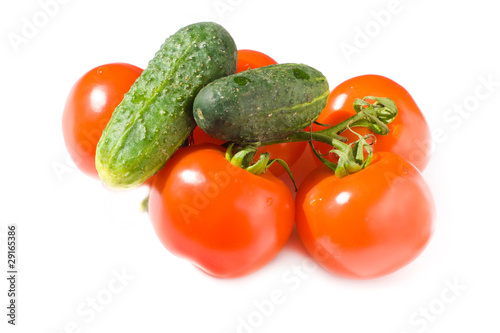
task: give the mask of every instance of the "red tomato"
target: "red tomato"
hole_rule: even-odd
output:
[[[402,86],[390,79],[377,75],[362,75],[348,80],[340,84],[331,92],[326,106],[317,121],[324,124],[335,125],[355,114],[353,107],[354,100],[358,98],[362,99],[367,96],[388,97],[394,101],[398,109],[398,115],[388,126],[391,132],[387,135],[376,135],[377,140],[373,147],[373,151],[383,151],[396,153],[414,164],[422,172],[429,162],[431,153],[430,149],[431,135],[428,125],[421,111],[409,93]],[[351,142],[356,140],[357,136],[346,130],[342,135],[347,137]],[[353,130],[363,135],[371,132],[365,128],[353,128]],[[329,150],[326,145],[318,143],[321,152],[325,153]]]
[[[293,163],[288,163],[293,176],[296,187],[298,188],[306,177],[318,166],[317,161],[316,163],[317,158],[309,147],[307,142],[297,142],[303,144],[303,148],[298,148],[296,153],[300,153]],[[295,189],[291,180],[287,173],[285,171],[281,171],[281,173],[277,175],[281,180],[287,184],[295,197]],[[279,167],[283,169],[282,167],[277,165],[273,165],[270,169]],[[271,170],[273,173],[275,171]]]
[[[294,165],[305,150],[307,143],[303,142],[297,142],[293,143],[286,143],[258,148],[258,153],[268,152],[270,153],[271,159],[277,158],[285,161],[290,167]],[[237,72],[266,66],[278,63],[275,60],[265,54],[258,51],[244,49],[242,50],[238,50]],[[200,129],[201,128],[196,127],[193,133],[193,140],[195,144],[204,143],[212,143],[220,145],[224,143],[223,141],[211,137]],[[289,181],[285,180],[288,176],[285,169],[280,165],[275,162],[269,169],[274,175],[279,177],[288,183]]]
[[[362,279],[376,278],[392,273],[414,260],[423,250],[430,240],[434,226],[435,207],[430,190],[418,169],[398,155],[386,152],[375,154],[371,165],[359,172],[340,178],[324,166],[318,168],[305,179],[296,196],[296,224],[299,235],[309,253],[319,264],[332,273],[344,277]]]
[[[163,244],[171,253],[187,259],[210,275],[223,278],[236,277],[252,273],[273,259],[285,244],[291,233],[294,222],[294,203],[292,195],[286,185],[270,173],[257,176],[231,164],[225,159],[225,150],[219,146],[208,144],[185,147],[177,152],[157,175],[153,183],[149,200],[149,212],[156,234]]]
[[[278,63],[273,59],[267,55],[258,51],[246,49],[238,50],[237,68],[237,72],[245,71],[245,70],[258,68]]]
[[[261,147],[256,150],[260,153],[269,152],[271,159],[283,159],[291,169],[297,162],[305,150],[307,143],[305,142],[295,142],[293,143],[285,143]],[[272,164],[268,170],[281,179],[286,178],[290,178],[285,168],[277,163]]]
[[[115,108],[122,100],[124,95],[143,71],[139,67],[124,63],[111,63],[94,68],[81,77],[74,85],[67,98],[62,121],[65,144],[70,155],[79,169],[86,174],[92,177],[98,178],[95,162],[96,146]]]
[[[210,136],[197,126],[196,126],[194,130],[193,131],[193,144],[197,144],[210,143],[217,145],[221,145],[225,143],[225,141],[214,138]]]

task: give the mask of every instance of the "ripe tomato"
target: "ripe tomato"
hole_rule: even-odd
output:
[[[238,51],[237,68],[237,72],[245,71],[245,70],[258,68],[278,63],[273,59],[267,55],[261,52],[247,49],[243,49]]]
[[[83,172],[91,177],[98,178],[95,162],[96,146],[115,108],[122,100],[124,95],[142,72],[142,69],[130,64],[122,63],[111,63],[94,68],[81,77],[73,86],[67,98],[62,120],[64,140],[68,151],[78,168]]]
[[[306,149],[307,143],[303,142],[294,142],[262,147],[258,149],[258,153],[269,152],[272,159],[277,158],[284,160],[291,168],[294,165]],[[238,51],[237,68],[237,72],[253,69],[270,65],[277,64],[275,60],[263,53],[255,50],[244,49]],[[193,140],[195,144],[202,143],[212,143],[220,145],[224,143],[223,141],[211,137],[200,129],[198,126],[193,132]],[[279,177],[288,183],[292,183],[287,179],[288,175],[283,167],[277,164],[273,164],[269,169],[275,176]]]
[[[414,164],[422,172],[429,162],[431,153],[430,149],[431,135],[426,121],[421,111],[409,93],[402,86],[390,79],[379,75],[362,75],[345,81],[339,85],[331,92],[326,106],[317,121],[321,123],[335,125],[355,114],[353,107],[354,100],[358,98],[362,99],[367,96],[388,97],[394,101],[398,109],[398,115],[388,126],[391,132],[387,135],[376,135],[376,142],[373,146],[373,151],[383,151],[396,153]],[[342,135],[347,137],[351,142],[356,140],[357,136],[346,130]],[[362,135],[370,133],[365,127],[352,129]],[[323,153],[329,150],[325,144],[316,144]]]
[[[318,162],[321,163],[311,150],[307,142],[298,142],[294,144],[301,144],[304,146],[302,148],[298,147],[295,152],[299,156],[294,158],[294,162],[288,164],[294,178],[295,184],[298,188],[306,177],[316,168],[318,167]],[[277,176],[287,184],[294,194],[295,196],[295,190],[293,184],[288,175],[288,174],[283,172]],[[273,165],[270,169],[274,167],[279,167]]]
[[[258,176],[231,164],[225,159],[225,150],[219,146],[211,144],[202,144],[182,148],[170,159],[154,179],[149,198],[149,212],[156,234],[165,247],[173,254],[185,258],[210,275],[223,278],[236,277],[251,273],[268,263],[282,248],[291,234],[294,222],[294,203],[292,195],[286,185],[270,173],[265,173]]]
[[[423,250],[430,240],[434,226],[435,207],[430,190],[418,169],[398,155],[386,151],[375,154],[371,165],[361,171],[339,179],[330,170],[323,166],[318,168],[305,179],[296,196],[296,224],[299,235],[308,252],[319,264],[332,273],[343,277],[363,279],[376,278],[392,273],[414,260]]]
[[[293,167],[297,162],[305,149],[307,145],[307,142],[294,142],[292,143],[285,143],[266,146],[258,148],[259,153],[269,152],[271,159],[282,159],[287,163],[289,167]],[[268,170],[281,179],[289,179],[289,176],[285,169],[280,165],[276,163],[270,166]]]
[[[211,143],[217,145],[221,145],[225,143],[225,141],[214,138],[210,136],[201,129],[200,127],[196,126],[192,134],[192,139],[194,144],[198,144]]]

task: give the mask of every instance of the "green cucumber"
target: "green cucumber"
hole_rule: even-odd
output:
[[[229,33],[220,25],[210,22],[201,22],[184,27],[168,38],[140,76],[125,95],[122,101],[115,110],[98,144],[96,154],[96,167],[101,181],[107,186],[114,189],[123,189],[137,187],[161,169],[166,162],[187,138],[196,125],[193,116],[193,100],[203,86],[216,79],[235,73],[236,69],[237,51],[235,43]]]
[[[283,138],[308,126],[317,118],[326,105],[329,92],[329,85],[324,75],[315,69],[303,64],[278,64],[245,71],[219,79],[205,86],[197,95],[194,102],[194,117],[196,122],[201,129],[211,136],[218,139],[238,143],[251,143]]]

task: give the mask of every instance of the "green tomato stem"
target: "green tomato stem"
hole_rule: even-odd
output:
[[[284,138],[269,140],[250,144],[257,147],[283,143],[295,142],[312,141],[322,142],[334,146],[339,144],[339,142],[347,142],[346,138],[339,135],[346,130],[355,127],[367,127],[375,133],[381,135],[385,135],[389,133],[387,125],[397,116],[397,109],[395,105],[390,99],[369,96],[362,99],[357,99],[354,104],[354,108],[357,113],[349,118],[329,128],[317,131],[312,131],[308,132],[304,131],[296,132]],[[366,101],[367,99],[376,101],[372,104]]]
[[[256,175],[259,175],[267,171],[267,170],[272,164],[276,162],[285,168],[286,171],[291,179],[296,192],[297,190],[296,184],[290,169],[286,162],[280,159],[270,159],[270,154],[266,152],[259,155],[259,159],[257,162],[252,164],[253,158],[255,156],[257,149],[252,146],[248,146],[241,149],[234,154],[233,155],[233,151],[234,143],[230,143],[226,149],[225,158],[233,165],[240,167],[249,172]]]
[[[149,211],[149,193],[141,202],[139,206],[140,211],[144,213],[148,213]]]
[[[331,127],[317,131],[303,131],[296,132],[282,138],[258,142],[248,143],[236,154],[232,155],[233,144],[229,145],[226,157],[231,163],[257,174],[264,172],[269,166],[269,156],[261,157],[256,164],[250,165],[258,147],[276,144],[296,142],[309,142],[316,156],[339,177],[343,177],[361,170],[369,165],[372,159],[373,151],[367,140],[370,135],[363,137],[351,129],[355,127],[366,127],[376,134],[386,136],[389,132],[388,124],[393,121],[397,114],[397,108],[393,101],[387,98],[368,96],[362,99],[356,99],[353,105],[356,114],[349,118]],[[338,165],[324,158],[314,147],[313,141],[325,143],[333,147],[331,151],[339,157]],[[348,129],[358,135],[359,139],[355,142],[348,144],[346,138],[339,135]],[[292,176],[287,165],[287,172]]]
[[[249,146],[246,147],[240,150],[235,154],[233,156],[232,151],[233,145],[231,144],[226,151],[226,160],[229,156],[230,158],[230,163],[236,166],[241,168],[246,169],[251,166],[251,163],[255,154],[257,150],[255,147]]]
[[[256,175],[257,175],[261,174],[267,170],[269,161],[270,159],[270,154],[268,153],[264,153],[260,154],[259,159],[256,163],[246,168],[247,171]]]

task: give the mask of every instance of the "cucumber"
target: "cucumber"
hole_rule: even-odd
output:
[[[98,144],[96,152],[96,167],[101,181],[107,186],[114,189],[123,189],[137,187],[162,168],[165,163],[184,142],[196,125],[193,116],[193,99],[203,86],[216,79],[236,73],[237,48],[230,34],[220,25],[210,22],[201,22],[184,27],[168,38],[140,76],[125,95],[122,101],[116,108]]]
[[[326,78],[319,71],[304,64],[278,64],[245,71],[219,79],[205,86],[197,95],[194,102],[194,117],[196,122],[201,129],[211,136],[221,140],[239,143],[251,143],[283,138],[308,126],[317,118],[326,105],[329,92],[329,86]]]

